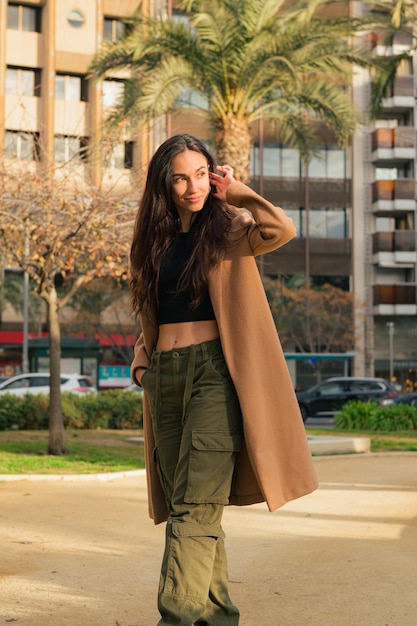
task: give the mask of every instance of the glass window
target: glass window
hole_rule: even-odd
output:
[[[55,95],[56,99],[75,102],[81,100],[81,89],[82,81],[81,77],[77,76],[67,75],[63,75],[57,74],[55,77]]]
[[[30,133],[19,132],[15,131],[5,131],[5,152],[6,158],[14,158],[22,160],[33,160],[35,153],[35,144],[34,135]]]
[[[19,6],[15,5],[8,4],[7,9],[7,28],[17,30],[19,27]]]
[[[80,101],[81,97],[81,78],[76,76],[68,76],[67,79],[66,101]]]
[[[27,31],[32,32],[40,32],[40,22],[41,24],[40,15],[41,15],[39,7],[34,7],[22,5],[15,5],[9,4],[7,8],[7,27],[10,29]]]
[[[120,20],[113,18],[105,17],[103,27],[103,37],[105,40],[116,41],[124,37],[126,33],[126,25]]]
[[[398,169],[396,168],[376,168],[375,171],[375,179],[378,180],[396,180],[398,177]]]
[[[310,237],[317,238],[326,238],[326,215],[325,211],[319,210],[309,210],[309,231]],[[307,229],[304,231],[307,232]]]
[[[86,150],[87,142],[86,138],[82,138],[67,136],[55,136],[54,141],[54,157],[55,163],[64,163],[76,158],[86,158]]]
[[[312,178],[326,178],[326,152],[323,150],[321,150],[320,153],[312,158],[309,164],[309,176]]]
[[[336,179],[344,179],[346,176],[346,151],[341,149],[335,148],[328,148],[327,153],[327,178]]]
[[[55,77],[55,98],[59,100],[65,100],[65,76],[63,75],[58,75],[58,73]]]
[[[37,32],[37,12],[35,7],[21,6],[22,11],[21,26],[22,30],[32,32]]]
[[[6,386],[5,385],[4,389],[11,389],[28,388],[30,385],[30,378],[25,377],[11,382]]]
[[[107,166],[111,168],[120,169],[131,169],[133,165],[133,142],[123,142],[125,143],[120,143],[114,146],[108,158]]]
[[[300,173],[300,159],[298,150],[291,148],[282,148],[281,153],[281,177],[298,177]]]
[[[193,90],[186,88],[188,89],[183,89],[177,101],[184,107],[188,107],[197,108],[205,110],[209,110],[209,105],[207,100]]]
[[[330,381],[332,382],[324,383],[318,387],[319,392],[320,390],[320,395],[331,395],[341,393],[345,391],[343,383],[338,381]]]
[[[280,176],[280,148],[277,146],[265,146],[264,150],[263,159],[263,172],[265,176],[275,177]],[[258,167],[260,171],[260,160]],[[258,159],[259,157],[259,150],[258,148]]]
[[[5,87],[6,93],[21,96],[34,96],[39,95],[40,82],[39,71],[21,68],[9,68],[6,69],[6,82]]]
[[[347,238],[349,235],[348,213],[346,209],[328,208],[316,208],[312,207],[309,212],[309,236],[313,238],[334,238],[339,239]],[[301,236],[305,237],[307,232],[306,225],[306,213],[303,209],[302,213]]]
[[[348,226],[346,216],[346,211],[342,210],[327,210],[327,237],[332,238],[348,238]]]
[[[77,10],[72,10],[68,13],[67,18],[67,20],[70,25],[74,28],[79,28],[83,26],[85,22],[85,18],[81,11]]]
[[[110,80],[104,80],[102,85],[103,101],[103,106],[108,107],[114,106],[121,103],[123,99],[124,93],[124,84],[122,81]]]
[[[50,382],[50,380],[48,376],[38,376],[40,377],[36,377],[30,378],[30,387],[38,387],[49,386]]]
[[[35,92],[35,71],[25,70],[22,69],[20,72],[21,77],[20,84],[20,91],[21,95],[29,96],[33,96]]]
[[[18,92],[18,69],[8,68],[6,69],[5,92],[7,94],[11,94],[16,95]]]

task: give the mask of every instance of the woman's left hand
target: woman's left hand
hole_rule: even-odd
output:
[[[223,201],[226,201],[226,191],[230,184],[236,180],[233,175],[233,168],[227,165],[220,165],[215,168],[224,174],[223,175],[212,172],[209,173],[210,183],[215,186],[216,190],[217,191],[212,193],[215,197]]]

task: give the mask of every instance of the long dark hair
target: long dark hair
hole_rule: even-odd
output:
[[[175,156],[187,150],[199,152],[207,159],[209,171],[214,171],[215,159],[202,141],[188,134],[181,134],[169,138],[156,151],[149,164],[144,192],[140,202],[136,218],[130,255],[132,306],[135,314],[143,313],[152,318],[158,304],[158,286],[161,262],[179,228],[179,218],[172,197],[172,161]],[[190,231],[192,253],[180,280],[180,289],[190,289],[194,307],[200,302],[206,288],[209,270],[219,262],[227,245],[227,235],[233,214],[228,205],[210,194],[202,210],[195,215]]]

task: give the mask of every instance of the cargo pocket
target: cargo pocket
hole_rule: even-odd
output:
[[[185,503],[201,503],[228,504],[232,478],[236,454],[240,450],[242,437],[240,433],[235,434],[219,431],[193,431],[192,436],[192,442],[189,462],[187,486],[185,496]]]

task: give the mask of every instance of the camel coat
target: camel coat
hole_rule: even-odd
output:
[[[294,499],[312,492],[318,485],[298,404],[270,309],[254,257],[271,251],[290,241],[296,233],[292,220],[279,208],[275,207],[242,183],[235,181],[227,188],[227,202],[238,209],[229,235],[230,245],[222,261],[210,273],[208,282],[210,295],[218,326],[224,355],[240,401],[243,420],[244,443],[237,457],[229,504],[244,505],[265,501],[271,511]],[[168,515],[165,499],[153,458],[154,440],[145,391],[144,396],[144,434],[150,516],[156,524],[166,520]],[[143,316],[141,334],[135,346],[135,354],[131,369],[132,379],[138,385],[135,375],[136,369],[146,369],[158,338],[157,324]]]

